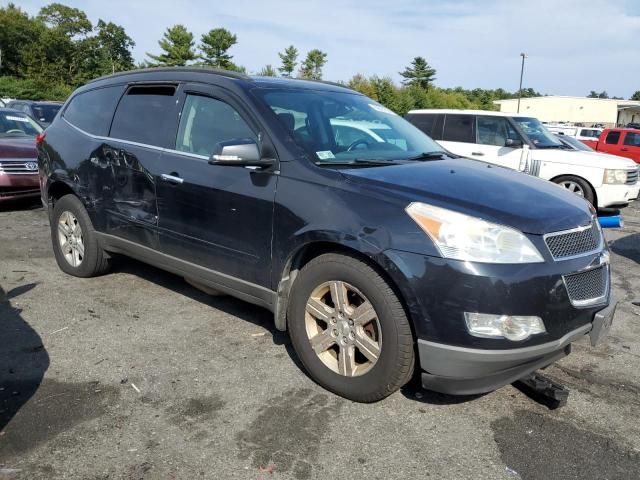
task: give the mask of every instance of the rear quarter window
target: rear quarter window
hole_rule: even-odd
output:
[[[73,97],[63,114],[64,118],[73,125],[84,131],[94,135],[103,136],[107,136],[116,106],[124,90],[124,86],[115,86],[100,88],[81,93]]]
[[[616,144],[619,142],[620,136],[620,131],[611,131],[606,135],[605,142],[607,144]]]

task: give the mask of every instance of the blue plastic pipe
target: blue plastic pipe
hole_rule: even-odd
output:
[[[613,215],[615,216],[610,216],[598,217],[598,220],[602,228],[621,228],[625,225],[620,215]]]

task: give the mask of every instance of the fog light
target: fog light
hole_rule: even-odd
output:
[[[520,316],[496,315],[479,313],[465,312],[465,319],[468,331],[474,336],[488,338],[505,338],[512,341],[521,341],[526,339],[535,334],[546,332],[542,319],[536,316]]]

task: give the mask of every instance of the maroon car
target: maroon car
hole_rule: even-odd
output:
[[[0,203],[10,200],[21,198],[38,198],[40,193],[36,144],[36,136],[42,132],[42,128],[32,119],[24,113],[10,109],[0,108]]]

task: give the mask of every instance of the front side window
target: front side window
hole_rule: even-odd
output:
[[[618,131],[612,131],[607,134],[605,141],[606,144],[616,144],[619,142],[620,136],[620,132]]]
[[[563,148],[563,144],[550,132],[546,128],[538,119],[531,117],[514,117],[512,118],[530,140],[537,148]]]
[[[640,147],[640,134],[631,132],[627,132],[624,139],[624,144],[629,146]]]
[[[34,137],[43,130],[35,121],[26,115],[20,112],[2,111],[4,112],[0,112],[0,138],[13,137]]]
[[[113,86],[88,91],[78,94],[70,101],[63,114],[64,118],[73,125],[88,133],[99,136],[107,136],[114,111],[125,86]]]
[[[441,147],[418,129],[390,110],[361,94],[324,90],[280,89],[256,89],[256,94],[264,101],[274,114],[277,120],[296,143],[312,154],[317,163],[338,163],[359,160],[406,160],[412,157],[431,152],[443,152]]]
[[[148,145],[165,146],[167,137],[166,133],[168,125],[171,120],[170,112],[174,112],[176,87],[159,85],[141,85],[130,87],[119,103],[114,116],[109,136],[118,139],[127,140]]]
[[[522,140],[513,127],[506,118],[494,116],[478,116],[476,121],[477,143],[485,145],[490,145],[504,147],[508,140]]]
[[[443,136],[444,141],[475,143],[475,137],[473,129],[474,117],[471,115],[467,115],[447,114],[445,120]]]
[[[187,95],[181,116],[176,141],[175,150],[202,155],[209,156],[213,153],[217,144],[221,142],[250,139],[256,141],[256,135],[235,109],[225,102],[209,97],[197,95]]]

